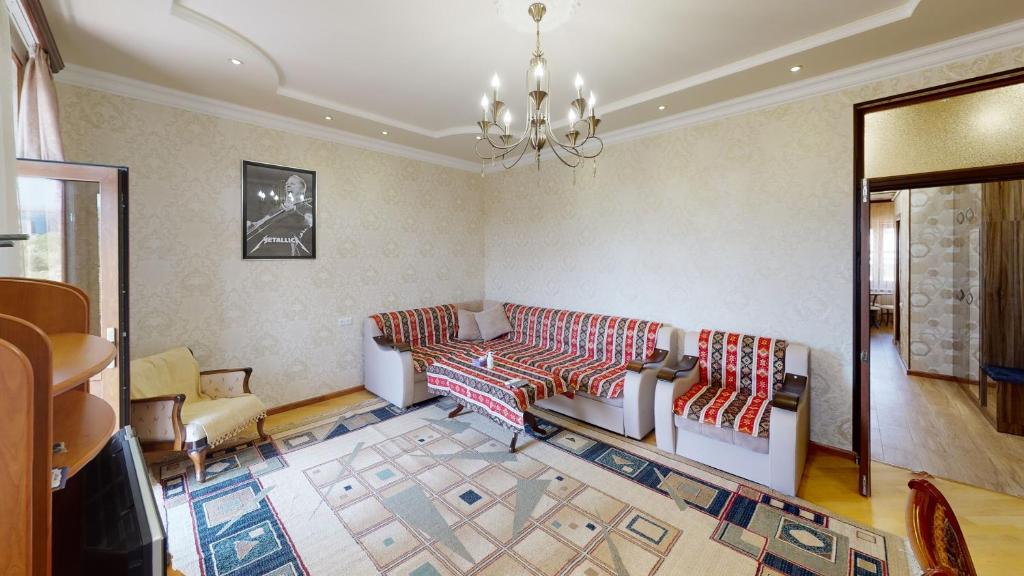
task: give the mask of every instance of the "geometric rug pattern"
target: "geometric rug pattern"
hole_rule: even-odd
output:
[[[753,486],[567,418],[543,413],[544,437],[524,436],[515,455],[508,452],[509,431],[472,412],[447,419],[453,401],[443,398],[403,411],[382,402],[365,403],[352,412],[274,435],[271,442],[219,451],[209,459],[206,483],[196,483],[186,460],[159,470],[173,565],[186,574],[229,575],[254,574],[378,574],[424,576],[479,574],[634,576],[658,574],[739,574],[759,576],[906,576],[909,572],[901,539],[850,523],[799,501]]]

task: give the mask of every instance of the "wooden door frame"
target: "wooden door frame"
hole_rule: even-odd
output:
[[[865,347],[861,332],[869,325],[868,320],[870,297],[866,290],[862,270],[867,260],[862,253],[861,235],[870,222],[863,222],[861,204],[869,201],[871,192],[1019,179],[1024,179],[1024,163],[1011,164],[865,179],[865,118],[867,114],[1016,84],[1024,83],[1024,67],[864,102],[854,105],[853,236],[853,348],[852,352],[853,378],[853,450],[859,462],[859,493],[864,496],[871,496],[870,465],[871,461],[870,378],[870,343]]]
[[[18,176],[45,178],[64,181],[93,182],[98,184],[100,199],[116,191],[117,201],[113,204],[101,202],[101,210],[98,214],[101,239],[104,234],[104,223],[115,222],[117,236],[116,248],[118,264],[115,269],[101,269],[101,286],[115,286],[117,291],[116,305],[111,302],[95,303],[99,306],[107,305],[115,308],[118,321],[118,330],[116,337],[118,376],[118,402],[113,407],[118,416],[118,427],[130,423],[130,372],[128,368],[130,360],[129,345],[128,252],[128,171],[127,167],[17,158],[16,163]],[[113,314],[111,309],[106,316]],[[101,332],[100,337],[107,336]],[[108,229],[107,234],[113,231]]]

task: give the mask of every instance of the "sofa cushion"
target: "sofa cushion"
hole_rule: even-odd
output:
[[[195,442],[206,437],[208,445],[212,448],[244,430],[259,418],[266,415],[265,406],[257,396],[250,394],[244,394],[240,396],[196,402],[183,406],[181,415],[185,428],[185,442]]]
[[[696,383],[687,392],[676,399],[673,406],[674,413],[690,420],[722,428],[734,430],[739,433],[764,438],[769,436],[771,408],[771,402],[766,396],[752,395],[742,391]]]
[[[504,309],[502,306],[495,306],[474,315],[478,326],[481,339],[486,341],[494,339],[509,333],[512,330]]]
[[[701,331],[698,342],[699,375],[701,384],[771,398],[775,390],[781,387],[785,378],[785,361],[787,342],[783,340],[706,329]]]
[[[535,368],[550,370],[557,366],[579,361],[582,357],[558,350],[541,347],[531,344],[505,339],[487,342],[487,349],[500,357],[526,364]]]
[[[553,368],[554,373],[571,389],[587,393],[593,396],[599,396],[614,399],[621,396],[624,383],[626,369],[625,365],[591,361],[587,362],[567,364]]]
[[[177,347],[158,354],[134,360],[130,362],[131,392],[131,399],[138,399],[180,394],[186,394],[185,404],[189,404],[206,398],[200,394],[200,373],[198,364],[188,347]]]
[[[421,373],[438,358],[452,355],[457,353],[470,354],[478,357],[483,355],[485,351],[478,342],[455,340],[451,340],[430,344],[413,346],[411,350],[414,370]]]
[[[480,329],[476,320],[476,313],[472,311],[463,309],[458,309],[458,340],[469,341],[477,341],[481,339]]]
[[[456,339],[458,332],[458,316],[456,306],[451,304],[432,307],[388,312],[376,314],[371,317],[382,334],[396,342],[408,343],[414,345],[425,345]]]

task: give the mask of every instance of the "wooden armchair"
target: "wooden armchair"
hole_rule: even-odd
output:
[[[263,429],[266,410],[261,400],[250,392],[249,384],[252,368],[247,368],[200,371],[191,351],[186,348],[176,348],[156,355],[131,361],[131,422],[145,450],[163,450],[186,451],[195,466],[197,481],[205,482],[205,461],[208,451],[243,431],[255,422],[261,440],[267,439]]]
[[[970,555],[965,538],[950,504],[938,489],[926,479],[913,479],[908,483],[911,490],[906,516],[908,535],[915,555],[923,570],[923,576],[976,576],[977,573]]]

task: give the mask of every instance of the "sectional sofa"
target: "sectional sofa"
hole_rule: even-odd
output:
[[[458,340],[458,309],[478,311],[499,303],[471,302],[375,314],[366,320],[364,326],[364,368],[366,389],[404,408],[432,397],[426,386],[425,369],[437,358],[453,354],[483,355],[488,352],[540,368],[567,383],[573,394],[538,401],[537,405],[637,439],[642,438],[654,428],[654,395],[658,371],[666,358],[676,354],[676,340],[670,327],[652,321],[507,303],[502,303],[512,329],[507,335],[484,342]]]

